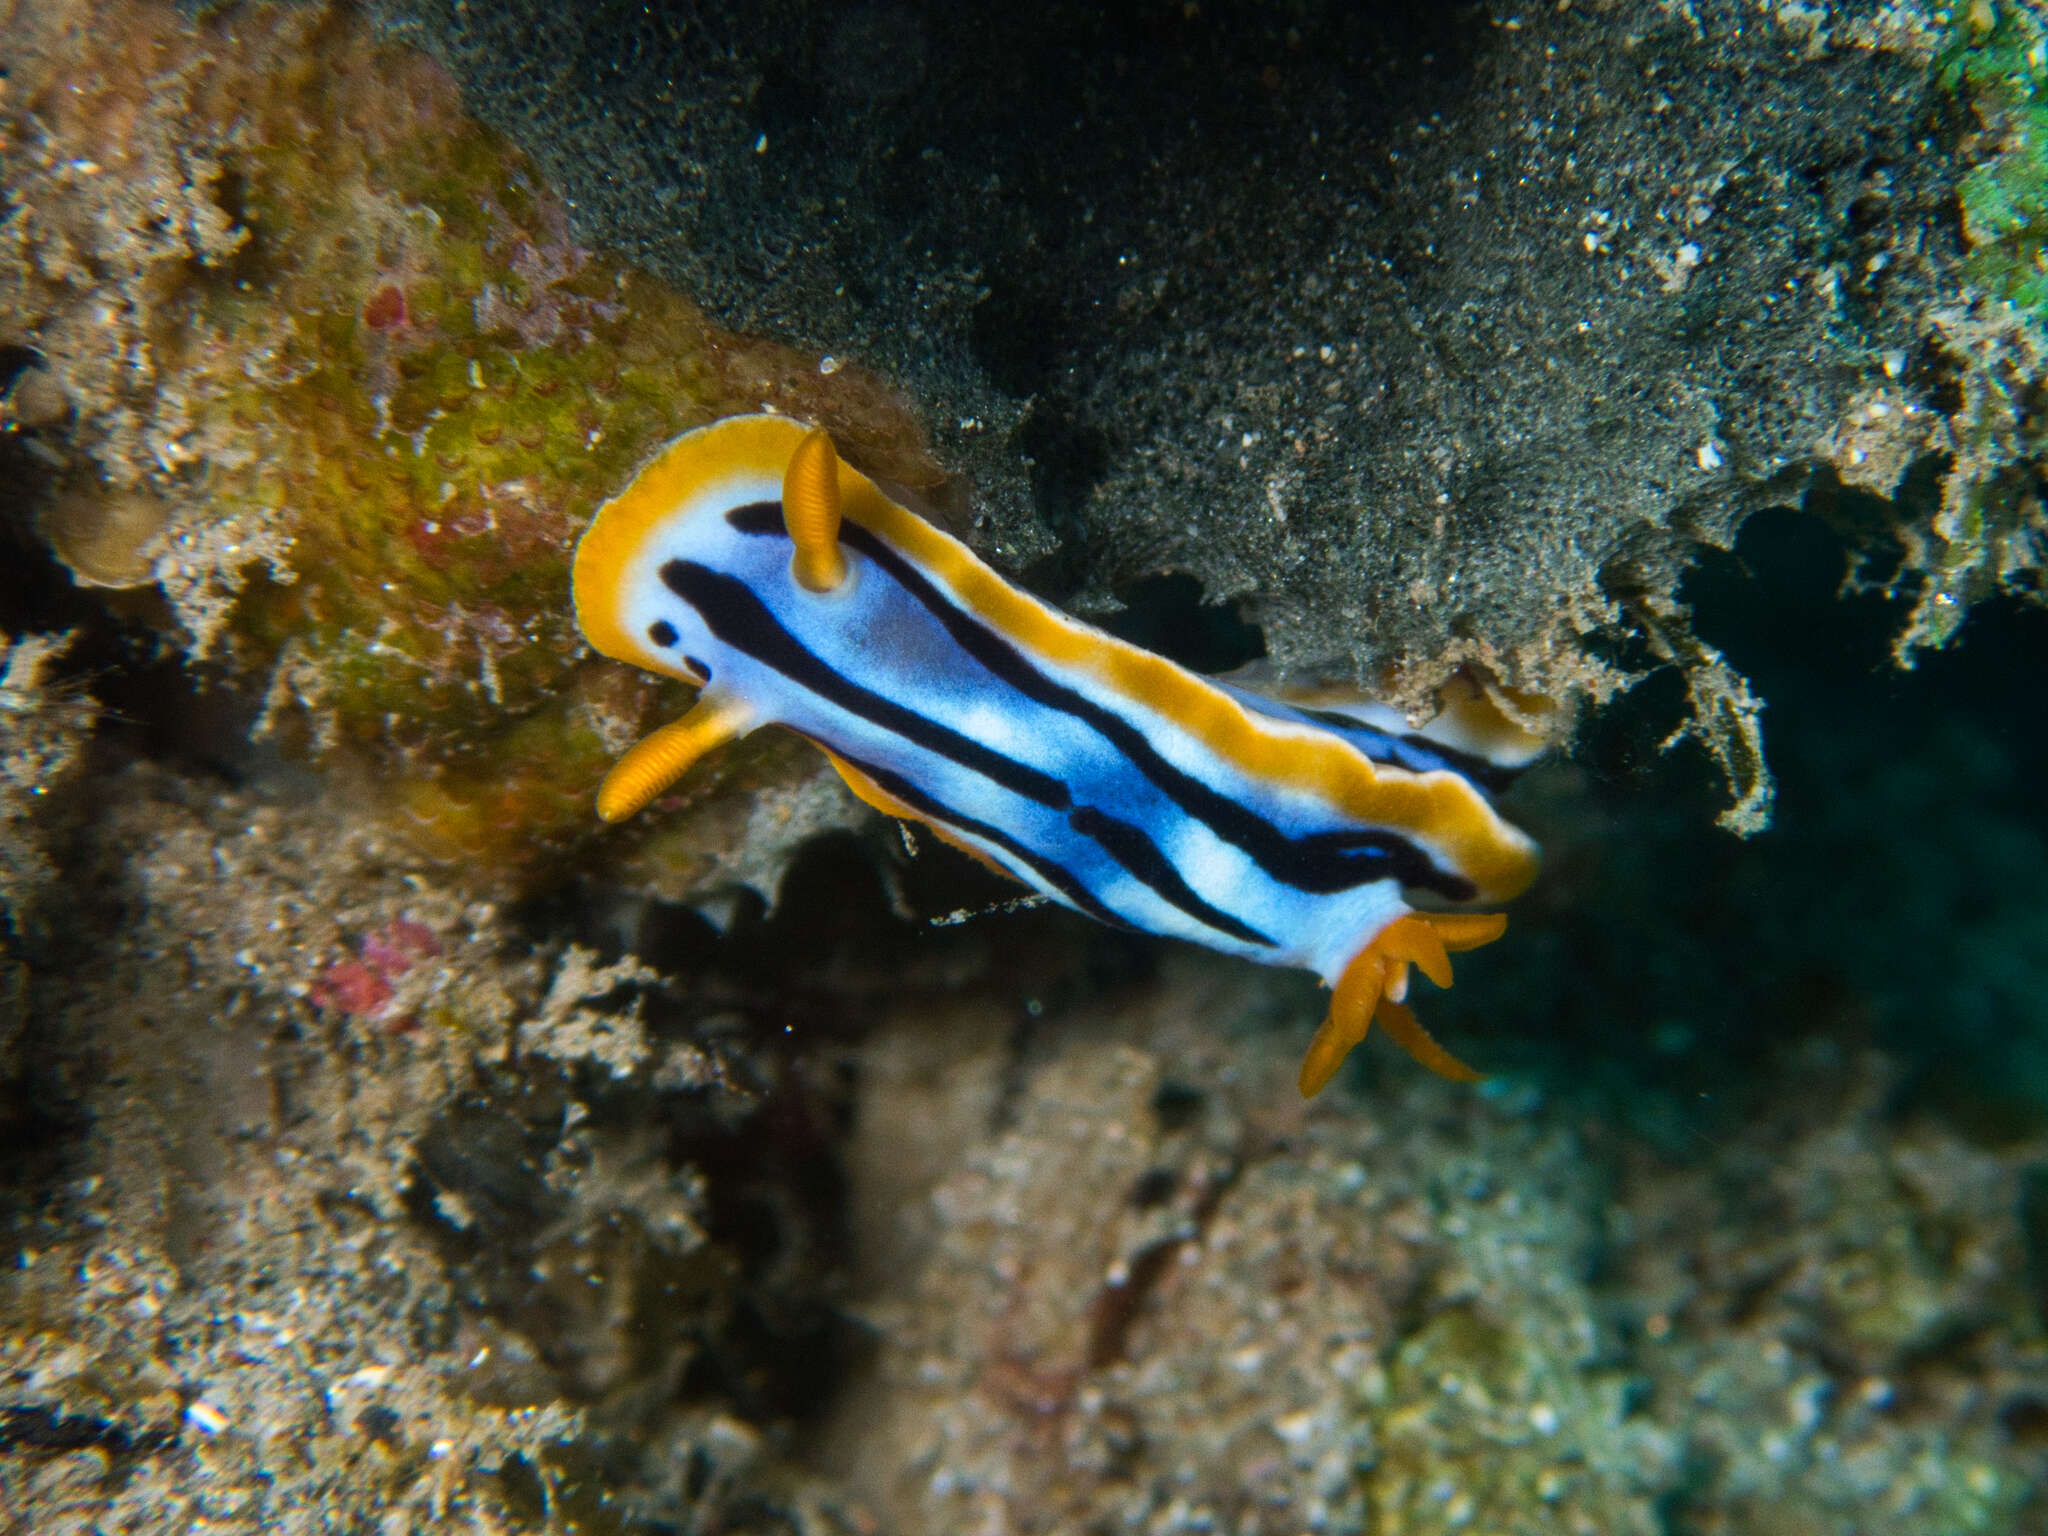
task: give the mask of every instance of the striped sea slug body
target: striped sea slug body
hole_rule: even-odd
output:
[[[1419,732],[1384,708],[1288,701],[1200,676],[1041,604],[838,458],[828,435],[782,416],[725,418],[675,440],[599,513],[577,547],[573,594],[582,631],[600,653],[701,687],[693,709],[628,752],[598,790],[599,815],[616,821],[644,807],[715,746],[765,724],[789,727],[822,748],[856,793],[889,814],[914,821],[1054,900],[1104,922],[1184,939],[1260,963],[1314,970],[1336,993],[1301,1071],[1302,1092],[1318,1092],[1375,1018],[1421,1061],[1453,1077],[1474,1076],[1426,1034],[1404,1003],[1410,966],[1447,986],[1448,954],[1498,937],[1505,918],[1485,911],[1526,888],[1537,866],[1533,842],[1496,812],[1490,795],[1539,745],[1468,686],[1439,720]]]

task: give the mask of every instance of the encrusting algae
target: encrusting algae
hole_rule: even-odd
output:
[[[7,398],[11,422],[61,464],[39,514],[45,538],[84,585],[160,587],[191,657],[269,691],[259,726],[328,759],[367,764],[421,844],[488,877],[588,837],[588,796],[610,756],[651,718],[652,685],[588,661],[563,598],[571,543],[590,512],[652,448],[688,426],[737,409],[784,409],[828,424],[850,454],[878,474],[930,494],[943,480],[908,409],[870,373],[718,329],[678,293],[571,238],[565,209],[520,154],[467,116],[442,70],[327,6],[243,8],[193,21],[170,5],[87,3],[33,7],[10,25],[11,76],[0,87],[0,147],[13,213],[0,232],[0,343],[35,354]],[[804,773],[770,751],[737,769],[774,784]]]
[[[1902,667],[1949,643],[1973,608],[1999,594],[2048,602],[2048,512],[2044,512],[2039,482],[2048,447],[2037,402],[2048,376],[2048,25],[2037,8],[2010,0],[1970,0],[1955,7],[1935,63],[1935,78],[1971,122],[1957,156],[1968,168],[1958,181],[1956,197],[1965,246],[1961,293],[1927,314],[1929,350],[1945,386],[1940,416],[1884,395],[1862,403],[1861,415],[1930,457],[1935,483],[1891,531],[1904,551],[1893,584],[1917,589],[1913,607],[1894,643],[1894,656]],[[1858,456],[1842,477],[1885,495],[1911,489],[1902,476],[1874,484]]]

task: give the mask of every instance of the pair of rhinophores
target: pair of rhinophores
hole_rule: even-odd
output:
[[[1435,1042],[1405,1004],[1411,966],[1442,987],[1452,981],[1448,955],[1498,938],[1503,915],[1445,909],[1503,904],[1530,884],[1538,860],[1532,839],[1498,815],[1490,798],[1541,746],[1470,684],[1454,689],[1444,712],[1419,731],[1384,706],[1311,707],[1199,675],[1045,606],[839,459],[829,435],[780,415],[726,418],[676,439],[598,513],[576,550],[573,583],[578,624],[598,652],[701,687],[693,708],[628,751],[598,789],[598,815],[615,822],[645,807],[711,749],[767,723],[786,726],[816,743],[858,796],[891,815],[914,821],[1050,898],[1106,923],[1186,939],[1263,964],[1312,969],[1335,993],[1299,1074],[1303,1094],[1318,1093],[1375,1019],[1424,1065],[1461,1081],[1478,1076]]]

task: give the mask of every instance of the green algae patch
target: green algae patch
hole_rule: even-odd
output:
[[[1942,377],[1946,423],[1931,447],[1945,460],[1936,505],[1923,519],[1908,515],[1897,530],[1905,546],[1904,572],[1921,579],[1916,603],[1893,648],[1900,665],[1910,666],[1921,651],[1946,645],[1975,604],[2001,592],[2040,602],[2048,599],[2048,523],[2038,490],[2048,444],[2040,410],[2048,383],[2048,28],[2037,11],[2008,0],[1971,0],[1957,7],[1935,66],[1937,82],[1968,112],[1973,125],[1957,149],[1965,166],[1956,195],[1966,244],[1962,294],[1930,311],[1931,349]]]
[[[1944,87],[1965,97],[1981,123],[1980,142],[1965,148],[1988,154],[1963,176],[1957,192],[1970,249],[1965,268],[1971,281],[1987,296],[2013,303],[2039,317],[2048,307],[2048,27],[2037,12],[2010,0],[1970,0],[1956,9],[1948,39],[1937,61],[1938,78]]]
[[[908,410],[870,373],[716,327],[674,289],[577,243],[565,207],[520,153],[471,118],[440,68],[328,7],[230,9],[195,23],[168,6],[103,4],[38,11],[6,100],[6,179],[17,207],[0,246],[0,340],[36,350],[40,391],[61,397],[60,488],[41,510],[42,533],[83,584],[159,586],[187,656],[268,691],[258,729],[319,760],[358,763],[426,849],[492,874],[594,832],[588,795],[612,757],[659,716],[658,689],[588,655],[569,609],[568,559],[589,516],[661,442],[721,414],[769,407],[823,422],[875,473],[930,491],[943,481]]]

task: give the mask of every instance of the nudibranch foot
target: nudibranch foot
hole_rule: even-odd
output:
[[[606,823],[616,823],[637,813],[685,775],[705,754],[745,733],[751,723],[749,710],[733,701],[701,697],[682,717],[659,729],[635,745],[609,771],[597,791],[597,814]]]
[[[1463,1082],[1479,1081],[1483,1075],[1461,1062],[1430,1035],[1405,1002],[1411,964],[1441,988],[1452,984],[1449,954],[1490,943],[1506,931],[1504,914],[1409,913],[1392,921],[1346,967],[1336,985],[1329,1012],[1311,1044],[1300,1071],[1299,1086],[1304,1097],[1313,1097],[1326,1086],[1350,1051],[1362,1042],[1376,1016],[1391,1037],[1418,1062],[1444,1077]]]
[[[968,856],[1004,880],[1017,880],[1015,873],[998,862],[982,849],[880,785],[868,774],[828,748],[819,746],[827,759],[858,799],[896,820],[921,825],[941,841]]]

